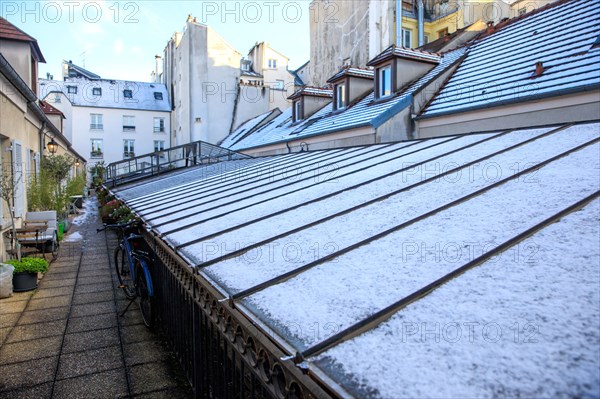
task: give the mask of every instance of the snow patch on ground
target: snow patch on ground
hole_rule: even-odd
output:
[[[64,242],[76,242],[81,241],[83,240],[83,236],[79,233],[81,232],[74,232],[74,233],[67,235],[63,241]]]
[[[73,219],[71,223],[78,226],[84,224],[88,221],[95,216],[97,209],[97,203],[95,198],[89,198],[84,201],[82,213]]]

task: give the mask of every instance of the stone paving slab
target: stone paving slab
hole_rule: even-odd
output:
[[[177,363],[176,359],[158,333],[148,330],[143,324],[137,303],[133,304],[121,318],[121,313],[129,303],[121,290],[117,288],[117,280],[110,262],[113,249],[106,250],[105,235],[94,232],[99,225],[97,218],[91,218],[90,224],[72,227],[84,237],[84,241],[63,243],[58,260],[52,263],[48,272],[40,281],[37,290],[25,293],[15,293],[13,297],[0,300],[0,399],[43,398],[131,398],[135,397],[156,398],[193,398],[191,389]],[[115,246],[117,241],[111,238],[109,245]]]

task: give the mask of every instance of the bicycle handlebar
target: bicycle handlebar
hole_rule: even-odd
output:
[[[108,229],[124,229],[131,226],[138,224],[141,224],[141,221],[137,220],[135,220],[122,224],[104,224],[104,227],[100,229],[97,229],[97,233],[104,231]]]

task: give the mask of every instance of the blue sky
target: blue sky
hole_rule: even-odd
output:
[[[40,65],[40,76],[45,77],[47,72],[53,74],[55,79],[61,79],[61,63],[63,59],[69,60],[94,72],[105,78],[129,80],[148,81],[155,64],[154,56],[162,53],[167,42],[175,31],[181,31],[189,14],[195,16],[198,22],[209,24],[235,48],[245,56],[255,42],[267,41],[274,48],[290,58],[290,68],[298,67],[309,59],[309,27],[310,13],[308,0],[286,1],[126,1],[105,0],[85,1],[17,1],[3,0],[0,4],[0,14],[15,25],[37,39],[47,63]]]

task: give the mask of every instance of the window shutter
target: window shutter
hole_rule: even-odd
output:
[[[20,143],[14,141],[12,154],[13,160],[13,165],[14,199],[14,216],[18,218],[23,216],[25,199],[24,198],[24,182],[22,151],[22,147]]]

